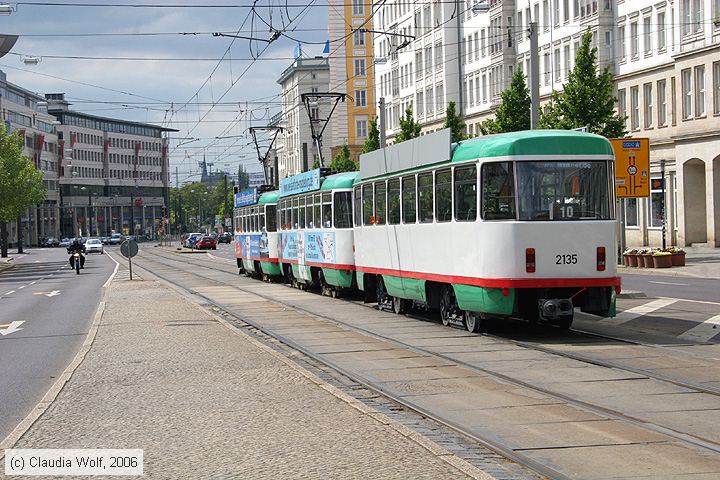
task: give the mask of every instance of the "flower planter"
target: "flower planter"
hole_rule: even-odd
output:
[[[630,254],[626,255],[627,265],[627,266],[632,267],[638,267],[638,257],[640,257],[636,254]]]
[[[672,259],[672,255],[655,255],[651,257],[655,268],[670,268],[673,264]]]
[[[671,255],[672,259],[672,266],[685,266],[685,252],[681,252],[683,253],[675,253]]]
[[[651,254],[644,254],[640,256],[643,263],[642,267],[649,268],[654,268],[653,257]]]

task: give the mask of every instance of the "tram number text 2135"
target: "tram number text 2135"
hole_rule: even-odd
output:
[[[560,254],[556,255],[556,264],[561,265],[572,265],[577,264],[578,261],[577,254]]]

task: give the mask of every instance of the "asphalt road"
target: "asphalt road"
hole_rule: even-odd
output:
[[[27,255],[16,259],[13,268],[0,272],[0,330],[7,333],[0,336],[0,440],[6,437],[42,398],[58,376],[62,373],[72,360],[84,341],[95,312],[101,299],[102,287],[113,271],[116,264],[105,255],[93,254],[87,258],[84,269],[79,276],[67,265],[68,256],[64,248],[29,250]],[[14,322],[24,322],[15,326],[21,329],[7,334],[8,327]]]
[[[666,297],[690,300],[716,302],[720,302],[720,279],[690,277],[686,276],[677,276],[642,274],[623,274],[622,279],[623,290],[640,291],[651,297]]]

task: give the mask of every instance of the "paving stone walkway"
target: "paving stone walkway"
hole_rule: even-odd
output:
[[[154,281],[128,281],[120,276],[107,287],[106,304],[92,348],[50,407],[17,443],[14,448],[144,448],[146,478],[334,478],[431,479],[483,477],[460,463],[458,468],[443,450],[418,444],[382,416],[365,412],[318,384],[311,375],[254,340],[231,329],[174,292]]]

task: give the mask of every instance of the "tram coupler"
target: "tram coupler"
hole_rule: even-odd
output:
[[[557,320],[563,317],[573,314],[573,305],[571,299],[538,299],[538,305],[539,315],[540,319],[550,321]]]

